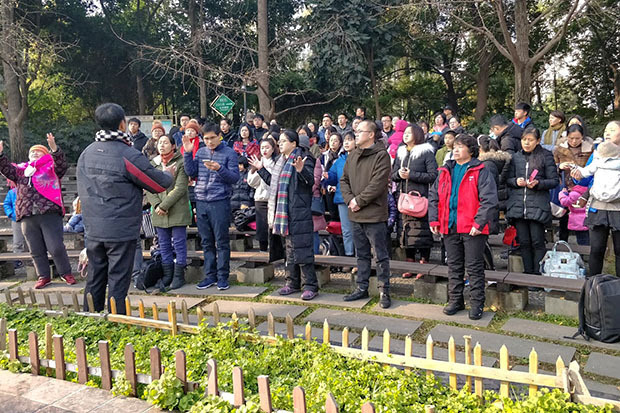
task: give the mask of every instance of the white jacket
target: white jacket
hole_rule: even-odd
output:
[[[270,186],[264,182],[260,176],[257,171],[250,170],[248,174],[247,181],[250,186],[255,189],[255,193],[254,198],[255,202],[268,202],[269,196]],[[275,166],[275,161],[270,158],[263,158],[263,167],[272,174]]]
[[[591,188],[590,193],[594,199],[604,202],[612,202],[620,200],[620,158],[609,158],[603,159],[595,156],[591,163],[585,167],[578,169],[585,178],[594,175],[593,183]]]

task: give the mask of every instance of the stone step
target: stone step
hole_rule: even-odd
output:
[[[1,291],[8,288],[12,288],[18,285],[19,284],[18,282],[4,281],[2,282],[0,282],[0,291]]]
[[[577,327],[572,327],[517,318],[511,318],[502,326],[502,330],[513,332],[526,335],[535,336],[561,341],[573,345],[582,345],[620,351],[620,343],[605,343],[593,340],[587,341],[580,335],[573,339],[566,337],[572,337],[577,331]]]
[[[485,311],[481,320],[470,320],[468,316],[468,310],[464,310],[452,316],[448,316],[443,313],[443,305],[424,304],[401,300],[393,300],[391,307],[387,309],[382,309],[378,304],[372,309],[375,311],[396,315],[421,319],[427,319],[445,322],[452,322],[471,325],[481,327],[487,327],[492,320],[495,314],[494,312]]]
[[[196,288],[196,284],[187,284],[178,289],[170,291],[171,293],[183,296],[197,296],[201,297],[216,296],[250,299],[256,298],[268,289],[265,287],[260,287],[241,285],[230,285],[230,288],[226,290],[218,290],[217,288],[213,287],[201,290]],[[134,288],[133,283],[129,291],[139,293],[145,291]]]
[[[75,291],[79,292],[83,290],[86,284],[86,281],[78,277],[76,279],[76,284],[68,285],[63,281],[59,278],[54,277],[49,285],[42,289],[36,291],[45,292],[57,292],[55,291],[68,292],[72,293]],[[34,288],[36,281],[26,281],[15,287],[21,287],[24,292]]]
[[[565,346],[512,337],[504,335],[445,325],[438,325],[429,332],[435,342],[447,343],[452,335],[455,341],[456,345],[464,346],[464,341],[463,336],[468,335],[472,336],[472,345],[480,343],[483,351],[498,353],[502,345],[506,345],[509,355],[515,357],[528,358],[532,348],[535,348],[540,362],[555,364],[559,355],[567,366],[573,359],[576,349],[572,347]]]
[[[183,299],[186,303],[188,309],[195,307],[205,301],[205,298],[182,296],[147,295],[130,294],[129,297],[132,307],[137,307],[139,304],[139,300],[143,301],[145,308],[151,308],[153,304],[156,304],[159,309],[166,309],[169,303],[174,300],[177,308],[181,308]],[[117,307],[122,303],[117,303]],[[125,306],[125,303],[121,304]]]
[[[244,301],[215,300],[218,305],[220,313],[225,314],[231,314],[235,311],[239,317],[247,317],[249,308],[253,308],[256,316],[263,316],[265,317],[271,312],[275,318],[285,318],[289,313],[294,319],[305,311],[306,311],[307,307],[294,305],[267,303]],[[213,308],[213,302],[203,307],[204,311],[211,313]]]
[[[305,318],[303,322],[323,323],[326,318],[329,324],[341,327],[348,327],[352,329],[362,330],[365,326],[369,331],[382,332],[387,329],[393,334],[404,336],[412,334],[423,324],[419,321],[407,320],[389,317],[359,313],[348,311],[319,308]]]
[[[342,331],[340,330],[330,329],[330,344],[335,345],[342,345]],[[311,334],[312,338],[315,338],[319,343],[323,343],[323,328],[312,327]],[[286,336],[287,332],[286,323],[274,323],[275,331],[277,335]],[[296,337],[298,336],[305,337],[305,326],[299,325],[294,325],[294,333]],[[263,322],[256,328],[261,334],[266,335],[268,331],[268,322]],[[355,341],[360,335],[354,332],[349,332],[349,344]],[[358,345],[353,347],[359,347]]]
[[[404,355],[405,349],[405,341],[400,339],[390,339],[390,353],[393,354]],[[383,351],[383,335],[376,335],[369,341],[369,349],[376,351]],[[426,350],[425,345],[418,343],[413,343],[412,353],[414,357],[426,358]],[[443,348],[435,348],[433,352],[433,357],[435,360],[448,361],[448,350]],[[492,357],[483,356],[483,366],[494,367],[498,360]],[[465,352],[456,351],[456,361],[459,363],[465,363]]]
[[[326,293],[320,291],[317,297],[310,301],[305,301],[301,299],[299,294],[294,294],[286,296],[281,296],[276,291],[266,297],[267,299],[277,301],[289,301],[296,302],[307,305],[325,305],[360,309],[366,305],[371,299],[369,296],[369,298],[348,302],[343,301],[344,294]]]
[[[585,364],[584,371],[602,376],[616,379],[620,379],[620,357],[612,356],[600,353],[594,352],[589,355],[586,365]]]

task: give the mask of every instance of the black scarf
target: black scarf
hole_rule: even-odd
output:
[[[95,140],[99,142],[109,141],[113,141],[117,140],[122,142],[130,146],[131,146],[131,141],[130,137],[126,133],[119,130],[117,131],[101,130],[96,133]]]

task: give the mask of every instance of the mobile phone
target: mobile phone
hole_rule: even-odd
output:
[[[536,169],[534,169],[531,174],[528,180],[528,182],[530,182],[534,181],[538,173],[538,170]]]

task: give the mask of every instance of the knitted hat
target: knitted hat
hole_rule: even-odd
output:
[[[49,149],[46,147],[42,145],[40,145],[36,144],[38,145],[33,145],[29,150],[29,152],[36,150],[43,152],[45,154],[49,154]]]
[[[606,141],[598,145],[597,150],[598,154],[600,158],[615,158],[620,156],[620,146],[617,145],[610,141]]]
[[[152,127],[151,131],[152,133],[155,129],[159,129],[164,135],[166,133],[165,129],[162,124],[162,123],[158,121],[154,121]]]
[[[196,123],[191,121],[185,126],[185,130],[190,129],[194,129],[197,135],[201,133],[201,129],[199,125]]]
[[[301,147],[309,150],[311,145],[310,144],[310,140],[308,136],[303,134],[301,135],[299,135],[299,146]]]

